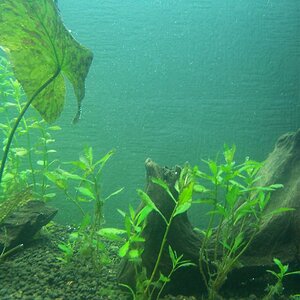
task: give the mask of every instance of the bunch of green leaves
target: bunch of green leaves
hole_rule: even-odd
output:
[[[279,269],[278,273],[272,270],[266,270],[276,278],[276,283],[273,285],[268,286],[267,291],[268,289],[268,294],[262,299],[264,300],[269,300],[274,299],[274,296],[278,296],[282,295],[284,289],[283,285],[283,281],[285,277],[293,275],[300,275],[300,271],[298,271],[288,272],[289,266],[290,265],[283,265],[281,261],[279,259],[275,258],[273,260],[276,265]],[[296,296],[298,295],[294,295],[294,297]]]
[[[260,228],[264,219],[271,217],[275,214],[291,210],[287,208],[282,208],[266,213],[265,210],[270,199],[270,193],[275,190],[282,187],[281,183],[267,186],[259,186],[256,182],[260,179],[257,174],[262,164],[247,158],[241,165],[236,165],[234,158],[236,148],[234,146],[230,148],[225,145],[223,154],[224,158],[224,163],[219,164],[214,160],[204,161],[208,168],[208,172],[200,171],[197,165],[193,170],[194,174],[198,182],[194,186],[195,192],[199,193],[199,200],[195,200],[194,203],[210,205],[210,209],[208,213],[209,219],[207,229],[199,231],[203,234],[203,240],[199,255],[199,266],[201,274],[208,291],[208,295],[209,299],[215,299],[218,292],[226,280],[228,274],[236,264],[239,258],[247,249]]]
[[[167,247],[167,237],[173,221],[176,216],[185,212],[191,207],[193,188],[194,183],[191,179],[188,167],[186,167],[181,171],[180,176],[175,185],[176,195],[172,193],[167,183],[158,178],[151,178],[152,182],[160,186],[170,197],[173,202],[173,209],[169,217],[165,216],[148,195],[143,190],[137,190],[138,194],[142,201],[143,205],[142,209],[135,212],[131,205],[129,208],[129,214],[120,211],[124,218],[125,222],[125,230],[112,228],[104,228],[98,233],[112,240],[116,240],[120,239],[119,235],[126,234],[126,239],[119,251],[120,257],[125,257],[134,264],[136,284],[134,290],[129,286],[125,285],[130,291],[134,299],[159,299],[166,285],[171,279],[171,277],[179,268],[194,265],[189,261],[184,259],[182,255],[178,255],[169,244],[168,251],[171,263],[171,268],[168,274],[163,274],[159,269],[162,256]],[[144,244],[145,240],[143,234],[147,224],[147,220],[150,213],[155,213],[159,215],[165,224],[165,230],[160,245],[153,270],[150,270],[150,276],[147,276],[148,270],[143,266],[142,255],[144,248]]]
[[[26,187],[30,187],[36,196],[43,200],[47,200],[55,195],[53,194],[47,194],[48,185],[43,174],[56,160],[50,160],[49,156],[56,152],[56,150],[48,146],[55,141],[49,132],[55,130],[60,130],[60,126],[50,126],[46,124],[34,110],[30,110],[30,116],[23,118],[14,135],[14,144],[9,154],[1,186],[3,191],[1,195],[2,199],[8,198],[12,193],[19,192]],[[17,115],[20,113],[26,102],[25,101],[24,93],[20,84],[13,76],[9,62],[3,57],[0,62],[0,78],[1,82],[0,89],[0,96],[2,100],[0,103],[0,113],[1,117],[0,130],[4,149],[8,140],[11,131]]]
[[[85,147],[82,155],[80,155],[79,159],[65,164],[73,168],[68,171],[59,166],[57,169],[45,173],[46,178],[53,182],[64,194],[66,198],[76,205],[82,214],[82,222],[77,231],[72,233],[67,244],[59,248],[65,252],[72,253],[65,248],[75,247],[77,251],[81,256],[91,258],[95,267],[105,260],[103,253],[104,246],[97,233],[102,227],[104,220],[103,208],[106,201],[110,198],[120,193],[124,189],[122,188],[103,198],[101,182],[103,168],[115,151],[110,151],[98,160],[94,161],[93,151],[91,147]],[[82,203],[89,203],[93,204],[92,215],[85,211],[83,207]],[[64,251],[63,247],[67,250]]]

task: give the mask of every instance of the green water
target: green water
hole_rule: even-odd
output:
[[[300,0],[238,0],[232,1],[222,0],[208,1],[196,0],[174,1],[170,0],[108,1],[91,0],[87,1],[61,0],[58,4],[64,21],[75,37],[94,52],[94,60],[86,84],[86,96],[84,100],[82,120],[75,126],[70,124],[76,109],[74,96],[69,89],[65,111],[58,122],[64,129],[55,135],[61,159],[72,160],[77,158],[84,145],[91,145],[100,156],[112,148],[117,150],[116,154],[107,166],[103,183],[106,194],[124,185],[125,191],[106,205],[106,219],[109,224],[117,224],[122,221],[115,208],[126,210],[129,202],[137,206],[138,200],[135,190],[145,185],[144,161],[148,156],[162,165],[172,166],[188,161],[192,164],[200,163],[201,158],[214,158],[222,148],[224,143],[237,145],[239,159],[249,156],[257,160],[263,160],[272,149],[278,137],[288,131],[295,131],[300,125]],[[63,222],[75,221],[78,216],[73,205],[59,199],[54,202],[62,210],[56,219]],[[199,216],[192,212],[192,220],[197,223]]]

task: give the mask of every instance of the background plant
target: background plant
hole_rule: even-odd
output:
[[[60,126],[49,126],[34,110],[30,110],[30,116],[22,118],[20,125],[17,129],[14,138],[14,146],[12,147],[7,159],[7,167],[1,184],[2,190],[1,199],[9,198],[11,194],[28,188],[32,189],[33,196],[43,200],[47,200],[54,197],[55,193],[47,193],[49,186],[43,174],[57,161],[51,158],[56,151],[51,146],[55,141],[50,132],[54,130],[60,130]],[[1,58],[0,63],[0,97],[2,100],[0,103],[0,113],[1,119],[0,128],[3,150],[5,147],[17,115],[19,114],[26,102],[22,88],[18,81],[13,76],[10,64],[5,58]]]

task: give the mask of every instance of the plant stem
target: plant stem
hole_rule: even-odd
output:
[[[7,251],[6,252],[4,248],[3,251],[0,255],[0,261],[5,258],[5,257],[18,250],[22,248],[23,248],[24,245],[22,244],[20,244],[11,249]]]
[[[179,202],[179,201],[174,200],[176,201],[176,204],[173,210],[169,220],[166,225],[166,229],[163,237],[158,255],[155,265],[150,278],[146,287],[144,291],[144,295],[147,295],[149,288],[152,283],[155,276],[160,263],[161,257],[167,240],[167,236],[169,232],[174,216],[178,206]],[[152,294],[154,290],[154,288],[151,293],[152,296]],[[172,198],[175,199],[173,196],[172,194]]]
[[[19,124],[27,110],[33,101],[50,83],[54,81],[56,77],[60,74],[61,70],[59,66],[56,71],[43,85],[39,87],[29,100],[27,101],[25,105],[22,109],[17,119],[16,120],[14,125],[9,135],[8,139],[3,155],[0,168],[0,186],[1,184],[4,170],[9,151],[15,132],[18,127]]]

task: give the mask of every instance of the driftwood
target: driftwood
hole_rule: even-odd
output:
[[[296,209],[294,211],[276,215],[265,221],[256,237],[245,254],[240,259],[241,265],[229,275],[225,286],[238,288],[246,285],[250,282],[255,282],[255,278],[265,274],[265,270],[273,266],[273,258],[277,257],[283,262],[292,265],[299,265],[300,255],[300,129],[295,133],[288,133],[279,138],[272,153],[268,157],[263,167],[258,174],[261,178],[258,185],[268,185],[281,182],[285,187],[273,193],[266,211],[270,211],[280,207],[288,207]],[[186,213],[184,213],[175,217],[168,236],[168,243],[179,255],[183,254],[185,258],[198,265],[199,251],[202,241],[202,237],[194,231]],[[174,203],[163,189],[148,179],[154,177],[164,179],[175,196],[174,184],[180,172],[180,167],[171,168],[161,167],[149,159],[145,163],[147,175],[147,181],[146,192],[167,218],[173,209]],[[149,274],[153,269],[165,229],[165,225],[158,213],[152,212],[148,218],[148,222],[144,234],[145,240],[144,251],[142,255],[142,263]],[[204,289],[204,285],[197,267],[181,268],[175,273],[165,292],[175,294],[200,294]],[[130,261],[124,260],[121,265],[119,275],[119,281],[134,288],[135,277],[134,269]],[[163,274],[167,274],[171,266],[169,255],[166,247],[159,269]],[[266,282],[261,283],[263,290],[266,286]]]
[[[0,223],[0,251],[2,251],[4,247],[6,251],[17,246],[22,244],[26,245],[30,242],[35,234],[45,225],[50,222],[57,212],[57,209],[45,205],[44,201],[31,200],[22,206],[17,208],[17,209],[7,216]]]

